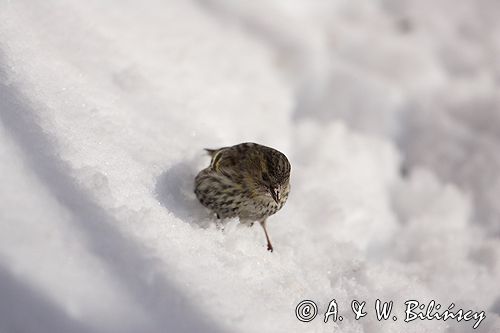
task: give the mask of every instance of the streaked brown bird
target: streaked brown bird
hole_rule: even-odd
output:
[[[272,252],[273,248],[266,227],[266,219],[281,209],[287,200],[290,189],[289,183],[291,166],[286,156],[282,153],[272,148],[254,143],[244,143],[233,146],[216,149],[205,149],[211,157],[210,166],[199,172],[195,179],[195,193],[200,202],[215,213],[219,219],[238,217],[241,223],[253,225],[257,220],[263,228],[266,237],[268,250]]]

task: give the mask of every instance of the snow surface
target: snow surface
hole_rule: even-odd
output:
[[[487,312],[477,332],[500,332],[500,157],[500,30],[498,1],[415,0],[355,1],[157,1],[1,1],[0,11],[0,332],[471,332],[472,322],[414,321],[378,322],[373,314],[358,321],[348,314],[351,300],[393,300],[398,310],[410,298]],[[194,175],[209,162],[201,148],[254,141],[281,149],[292,163],[292,193],[286,207],[268,221],[276,252],[267,253],[261,228],[246,228],[231,220],[224,231],[217,230],[209,213],[197,202],[192,190]],[[306,324],[295,319],[295,306],[303,299],[315,300],[321,310],[316,320]],[[324,324],[320,316],[333,297],[345,314],[342,322]]]

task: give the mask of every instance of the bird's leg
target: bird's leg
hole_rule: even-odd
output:
[[[218,213],[215,213],[217,219],[215,221],[216,229],[221,231],[224,232],[225,224]]]
[[[261,221],[260,222],[260,223],[265,233],[266,238],[267,242],[267,247],[268,251],[273,252],[273,247],[270,240],[266,227],[266,219],[265,219]]]

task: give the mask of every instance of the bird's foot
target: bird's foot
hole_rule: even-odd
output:
[[[267,246],[267,250],[271,252],[272,253],[273,252],[273,248],[271,244],[269,243]]]

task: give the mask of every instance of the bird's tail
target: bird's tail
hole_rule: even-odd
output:
[[[210,157],[213,157],[214,155],[218,150],[219,149],[211,149],[205,148],[204,150],[208,153]]]

